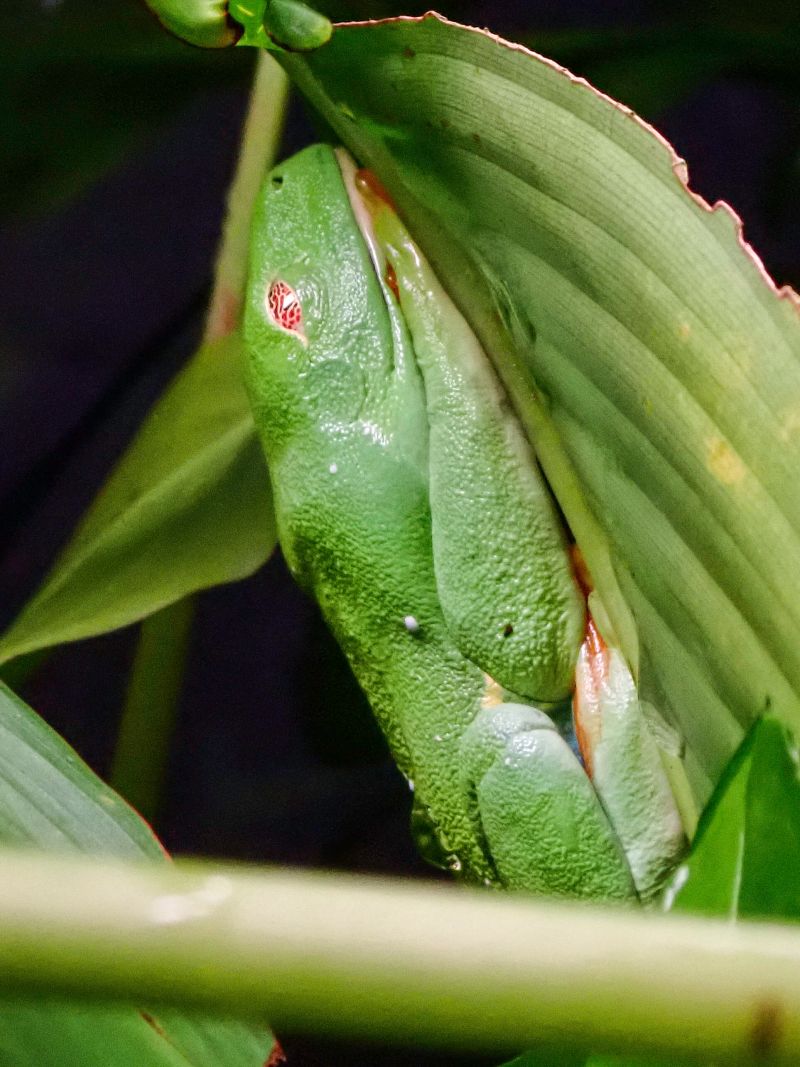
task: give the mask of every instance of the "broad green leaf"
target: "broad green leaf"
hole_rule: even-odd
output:
[[[42,648],[102,633],[132,623],[195,591],[248,576],[263,563],[276,543],[267,476],[239,370],[239,340],[234,335],[203,347],[157,403],[43,585],[0,641],[0,662]]]
[[[51,852],[80,852],[137,860],[166,861],[166,854],[146,823],[87,767],[51,728],[0,682],[0,840],[2,844],[28,845]],[[264,1030],[228,1020],[166,1011],[154,1015],[128,1007],[96,1007],[79,1004],[25,1002],[0,999],[0,1063],[12,1067],[62,1067],[73,1064],[83,1067],[141,1067],[262,1067],[271,1044],[271,1036]]]
[[[753,726],[729,765],[701,819],[691,855],[675,876],[673,892],[667,895],[677,910],[723,915],[733,919],[750,917],[800,919],[800,782],[798,778],[798,753],[781,723],[767,717]]]
[[[85,1005],[65,1006],[64,1001],[49,1003],[7,1000],[0,1000],[0,1062],[5,1067],[60,1067],[79,1064],[83,1067],[171,1067],[192,1067],[192,1061],[186,1058],[139,1013],[129,1008],[100,1008]]]
[[[166,854],[147,824],[115,793],[96,776],[59,735],[4,685],[0,682],[0,842],[7,844],[29,844],[50,852],[75,851],[129,858],[164,860]]]
[[[307,56],[280,57],[309,99],[361,162],[377,170],[450,292],[475,326],[504,378],[574,533],[646,699],[677,723],[687,742],[685,767],[702,803],[750,723],[765,710],[800,728],[800,479],[800,334],[796,294],[776,289],[742,239],[738,220],[724,204],[713,208],[687,191],[685,167],[659,135],[629,112],[551,62],[494,37],[432,17],[336,28],[330,43]]]

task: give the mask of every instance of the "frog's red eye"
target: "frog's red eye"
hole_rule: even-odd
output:
[[[295,333],[302,338],[303,334],[302,309],[298,295],[287,283],[281,280],[275,280],[270,284],[266,298],[266,305],[270,318],[276,325],[289,332]]]

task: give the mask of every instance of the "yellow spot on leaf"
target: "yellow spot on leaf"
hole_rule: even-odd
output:
[[[714,477],[724,485],[738,485],[745,479],[746,469],[744,463],[727,441],[720,437],[713,437],[707,441],[708,454],[707,459],[707,467]]]

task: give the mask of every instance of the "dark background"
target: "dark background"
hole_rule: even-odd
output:
[[[154,399],[199,341],[228,180],[232,174],[253,56],[247,49],[205,54],[170,40],[135,0],[26,0],[0,13],[0,141],[4,146],[0,196],[0,621],[4,628],[36,587]],[[408,833],[410,798],[347,670],[308,599],[295,590],[278,555],[252,579],[199,596],[188,669],[156,830],[172,852],[437,878],[416,855]],[[728,201],[745,220],[745,233],[777,282],[800,286],[800,39],[797,4],[769,0],[705,4],[610,0],[508,2],[439,4],[440,11],[469,24],[483,25],[550,55],[651,120],[688,161],[692,187],[708,199]],[[129,630],[55,651],[21,687],[21,693],[103,775],[108,772],[136,632]],[[446,1062],[419,1054],[328,1046],[287,1037],[293,1064],[422,1064]],[[354,3],[318,5],[336,18],[422,13],[428,4]],[[313,139],[313,126],[297,100],[292,105],[283,155]]]

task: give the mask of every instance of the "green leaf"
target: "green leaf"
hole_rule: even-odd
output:
[[[800,727],[800,447],[800,333],[796,295],[776,290],[742,240],[736,217],[722,204],[713,209],[687,191],[685,170],[668,145],[634,115],[545,59],[487,34],[432,17],[337,28],[329,44],[305,57],[282,55],[281,61],[339,137],[364,164],[377,170],[449,290],[493,356],[535,446],[647,700],[678,725],[687,742],[685,766],[697,799],[703,803],[749,724],[767,708],[794,728]]]
[[[9,689],[0,682],[0,844],[25,844],[51,852],[80,852],[135,860],[166,861],[166,853],[146,823],[81,761],[72,749]],[[21,1067],[64,1067],[65,1063],[89,1067],[141,1067],[262,1067],[272,1039],[266,1030],[223,1019],[164,1010],[155,1015],[124,1006],[114,1008],[0,999],[0,1063]]]
[[[203,347],[157,403],[86,516],[47,580],[0,641],[0,662],[34,650],[98,634],[132,623],[195,591],[248,576],[264,562],[276,543],[269,497],[269,483],[239,370],[239,340],[236,334]]]
[[[727,769],[701,819],[690,858],[675,875],[672,892],[667,895],[676,910],[725,915],[732,919],[773,917],[800,920],[800,787],[797,750],[782,724],[772,718],[765,718],[752,727]]]
[[[139,1013],[129,1008],[99,1008],[85,1005],[65,1006],[65,1002],[31,1002],[12,1000],[0,1000],[0,1062],[9,1067],[62,1067],[66,1064],[78,1064],[82,1067],[178,1067],[190,1067],[192,1062],[186,1058],[149,1022]]]
[[[17,696],[0,682],[0,843],[29,843],[50,852],[75,851],[129,858],[165,859],[166,854],[147,824],[115,793],[97,777],[65,742]]]

